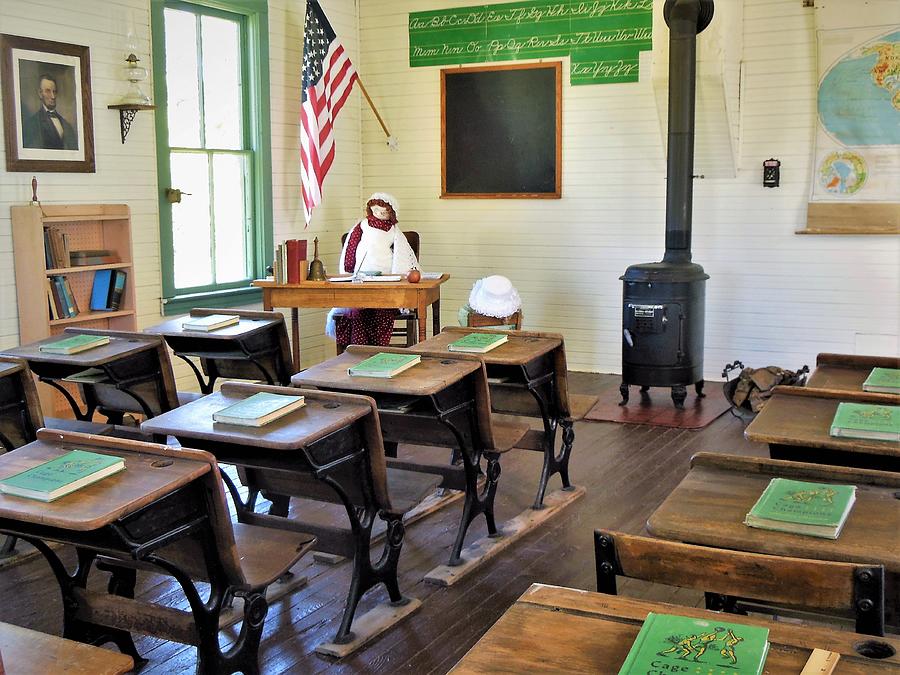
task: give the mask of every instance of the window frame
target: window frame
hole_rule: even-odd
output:
[[[253,154],[250,162],[251,184],[248,196],[251,202],[252,229],[248,248],[251,278],[264,278],[269,254],[273,248],[271,130],[270,100],[268,14],[267,0],[151,0],[151,26],[157,150],[157,171],[159,195],[160,268],[162,280],[162,315],[184,314],[194,307],[223,307],[261,302],[261,291],[243,281],[216,284],[179,291],[174,284],[174,261],[171,207],[165,196],[165,188],[171,185],[168,130],[168,101],[165,68],[166,64],[164,10],[170,8],[232,19],[239,15],[245,49],[241,59],[242,75],[248,91],[243,104],[244,147],[240,152],[248,150]]]

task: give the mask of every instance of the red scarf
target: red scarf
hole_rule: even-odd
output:
[[[362,228],[359,222],[351,232],[348,238],[344,261],[344,270],[350,273],[355,272],[357,250],[363,234]],[[389,231],[397,222],[396,217],[392,215],[391,219],[385,220],[379,219],[372,215],[367,215],[367,221],[369,226],[382,231]],[[390,205],[380,200],[376,200],[369,204],[377,204],[388,208]],[[393,214],[393,207],[390,212]]]

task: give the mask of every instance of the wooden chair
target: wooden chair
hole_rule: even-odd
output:
[[[265,595],[267,587],[286,574],[316,541],[311,535],[240,523],[233,525],[225,499],[223,483],[215,458],[209,453],[137,441],[41,429],[36,442],[16,452],[39,452],[48,445],[63,450],[72,446],[116,454],[126,459],[126,471],[68,498],[68,504],[50,508],[44,517],[27,517],[17,513],[0,517],[0,527],[25,537],[47,558],[63,593],[64,637],[97,644],[112,641],[139,664],[147,662],[135,650],[130,632],[142,633],[198,647],[198,673],[259,673],[258,648],[268,607]],[[137,573],[141,569],[173,577],[185,593],[191,609],[186,611],[133,599]],[[159,488],[144,487],[143,473],[186,462],[193,465],[193,479],[170,492],[159,493]],[[225,651],[219,645],[220,619],[231,597],[243,599],[242,626],[235,642]],[[81,530],[77,507],[79,498],[87,500],[95,513],[101,506],[110,516],[94,525],[89,534]],[[78,549],[79,566],[70,574],[45,540],[68,542]],[[112,572],[107,593],[87,589],[87,579],[95,561],[97,569]],[[197,582],[209,583],[208,596],[197,587]]]
[[[405,342],[407,347],[416,343],[418,339],[417,327],[418,315],[416,308],[403,308],[397,318],[397,321],[405,321],[405,328],[395,328],[391,337],[405,337]],[[417,260],[420,258],[420,236],[418,232],[414,231],[404,231],[403,233],[415,255]],[[349,233],[344,233],[341,238],[341,244],[342,250]],[[347,345],[338,345],[338,354],[342,353],[343,349]]]
[[[630,535],[614,531],[596,530],[594,534],[598,591],[616,595],[616,575],[697,590],[705,591],[707,609],[739,612],[736,604],[737,598],[750,598],[775,605],[808,609],[832,615],[849,613],[856,618],[856,632],[884,636],[884,566],[824,561],[743,552]]]
[[[508,326],[512,326],[514,330],[521,330],[523,317],[522,310],[517,310],[514,314],[501,318],[493,317],[473,312],[469,312],[467,316],[467,327],[484,328],[499,328]]]

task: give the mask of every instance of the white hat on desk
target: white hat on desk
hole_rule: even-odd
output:
[[[500,318],[510,316],[521,308],[521,300],[518,293],[508,278],[498,275],[493,275],[476,281],[471,291],[468,302],[469,307],[479,314]]]

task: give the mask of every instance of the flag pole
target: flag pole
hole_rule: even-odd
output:
[[[357,82],[365,98],[377,119],[387,138],[391,139],[391,135],[381,116],[375,106],[362,82],[361,78],[357,74]]]

